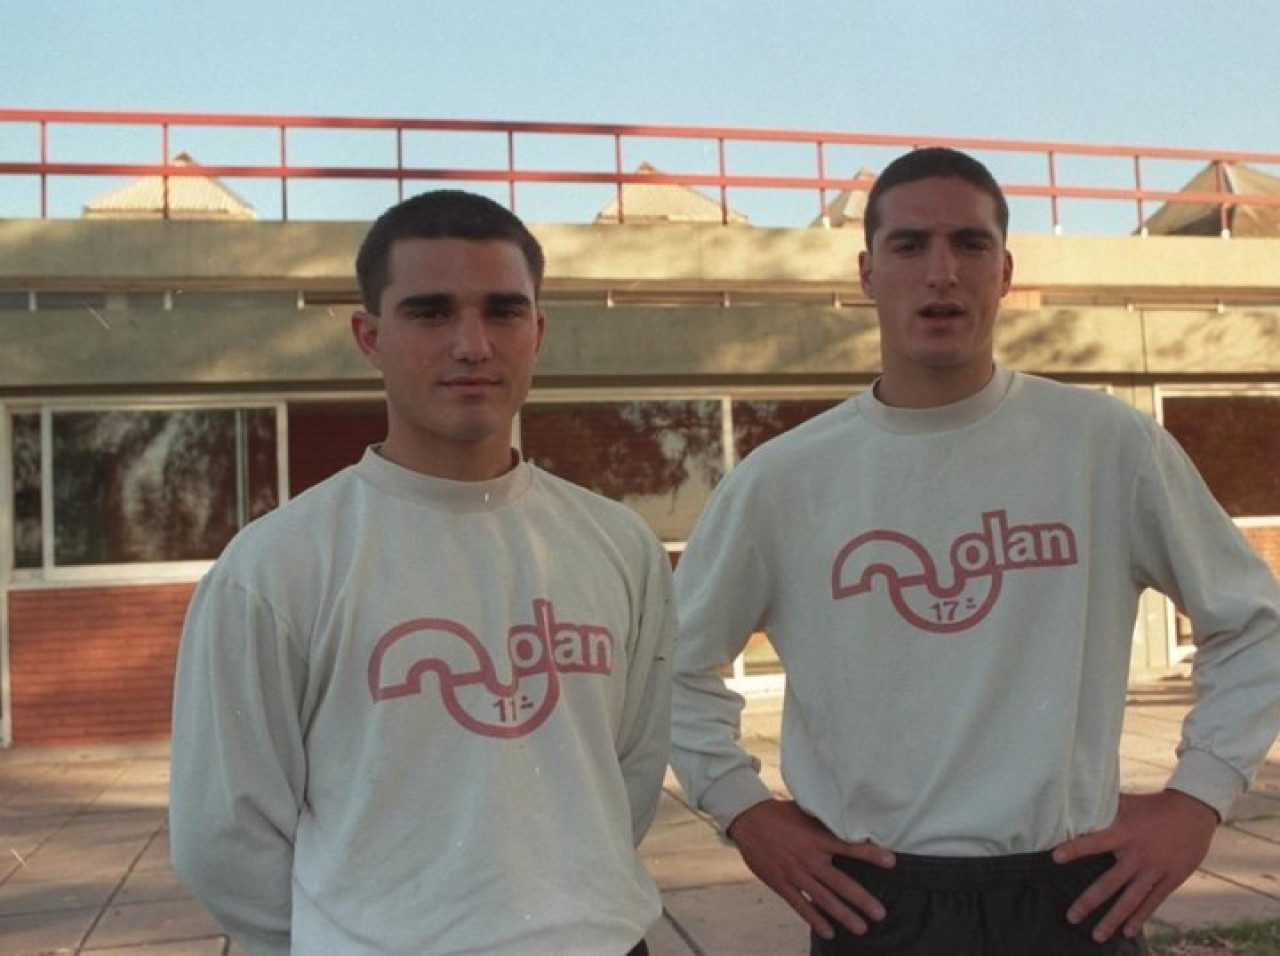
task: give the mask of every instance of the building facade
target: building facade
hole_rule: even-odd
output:
[[[167,735],[177,637],[192,587],[236,529],[345,465],[382,436],[385,422],[378,381],[351,341],[347,322],[357,300],[352,261],[368,223],[170,217],[0,218],[0,525],[9,544],[0,556],[0,738],[14,746],[123,742]],[[857,286],[860,228],[782,228],[650,218],[642,223],[536,224],[549,261],[544,293],[548,330],[531,397],[518,422],[518,439],[526,458],[636,508],[677,557],[718,478],[760,443],[870,385],[880,363],[874,313]],[[999,360],[1012,367],[1111,392],[1163,421],[1192,455],[1222,503],[1273,567],[1280,571],[1280,238],[1037,235],[1014,232],[1015,279],[998,328]],[[1135,670],[1168,669],[1189,652],[1175,608],[1149,595],[1133,639]],[[737,678],[747,688],[778,681],[768,643],[758,639],[738,663]]]

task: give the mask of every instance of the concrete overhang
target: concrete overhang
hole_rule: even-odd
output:
[[[0,220],[0,288],[28,290],[85,289],[289,289],[354,297],[353,258],[367,224],[343,222],[269,222]],[[856,260],[862,244],[858,230],[727,227],[711,224],[648,224],[640,225],[540,225],[533,227],[546,248],[548,267],[544,296],[616,292],[721,293],[749,298],[751,294],[860,301]],[[1008,242],[1015,261],[1014,290],[1032,290],[1062,302],[1076,295],[1120,302],[1148,297],[1163,300],[1190,295],[1198,300],[1234,297],[1280,304],[1280,239],[1223,239],[1196,237],[1087,237],[1013,235]]]

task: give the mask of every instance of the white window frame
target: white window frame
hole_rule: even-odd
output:
[[[55,522],[53,492],[52,419],[55,414],[145,411],[274,410],[276,422],[277,499],[282,503],[286,500],[288,485],[288,458],[287,402],[278,395],[240,394],[216,397],[202,396],[55,398],[10,403],[5,412],[5,435],[4,454],[8,461],[9,484],[5,501],[12,522],[12,455],[10,423],[13,415],[39,414],[41,447],[41,566],[37,568],[11,568],[9,579],[14,590],[94,585],[180,583],[197,581],[214,564],[212,560],[124,563],[57,566],[54,561],[54,540]],[[12,535],[8,536],[6,562],[12,561]]]
[[[1280,384],[1265,383],[1242,385],[1222,383],[1208,384],[1158,384],[1154,386],[1154,402],[1158,421],[1165,426],[1164,404],[1166,398],[1191,397],[1232,397],[1251,396],[1280,398]],[[1170,664],[1186,663],[1194,656],[1195,646],[1179,645],[1177,630],[1177,608],[1166,598],[1166,640]],[[1255,528],[1280,526],[1280,514],[1267,516],[1233,517],[1232,521],[1240,528]]]

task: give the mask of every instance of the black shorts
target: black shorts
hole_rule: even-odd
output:
[[[1111,906],[1111,901],[1097,908],[1084,923],[1073,927],[1066,919],[1067,908],[1114,862],[1110,855],[1093,857],[1062,865],[1054,863],[1048,852],[985,858],[945,858],[898,854],[896,867],[885,869],[854,859],[836,857],[835,865],[860,883],[885,906],[887,917],[879,923],[872,921],[866,935],[858,937],[836,924],[836,937],[828,942],[812,933],[810,956],[844,956],[848,954],[892,954],[906,956],[1140,956],[1148,952],[1143,938],[1127,939],[1118,932],[1105,944],[1094,943],[1089,935]]]

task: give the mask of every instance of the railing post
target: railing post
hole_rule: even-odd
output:
[[[1059,211],[1059,203],[1057,191],[1056,160],[1056,153],[1051,150],[1047,152],[1049,180],[1051,192],[1051,222],[1053,235],[1062,235],[1062,226]]]
[[[48,188],[47,184],[48,180],[47,168],[48,164],[48,138],[47,121],[41,120],[39,124],[39,137],[40,159],[42,170],[40,176],[40,207],[42,220],[48,218]]]
[[[1227,185],[1225,173],[1225,163],[1221,160],[1214,160],[1214,165],[1216,185],[1216,191],[1220,194],[1227,192]],[[1231,237],[1228,209],[1228,203],[1224,201],[1219,206],[1220,237],[1226,239]]]
[[[1141,156],[1135,152],[1133,157],[1135,188],[1139,194],[1136,199],[1137,216],[1138,220],[1137,227],[1138,235],[1145,238],[1149,232],[1145,222],[1144,200],[1141,194],[1143,187],[1141,164]]]
[[[288,178],[287,127],[283,124],[278,127],[279,135],[281,178],[281,221],[288,221]]]
[[[170,178],[167,171],[162,176],[162,218],[166,220],[171,219],[170,187],[169,189]],[[161,124],[161,141],[162,153],[161,162],[163,166],[168,167],[170,160],[170,143],[169,139],[170,127],[167,122]]]
[[[727,186],[725,182],[726,170],[726,153],[725,138],[721,135],[717,140],[718,166],[718,173],[720,180],[720,197],[722,221],[722,225],[729,225],[729,206],[727,196]]]
[[[516,213],[515,167],[516,160],[515,149],[515,136],[514,131],[509,129],[507,133],[507,174],[508,196],[508,207],[512,212]]]
[[[623,174],[623,162],[622,139],[621,134],[615,133],[614,138],[615,170],[615,187],[618,216],[618,223],[622,225],[625,221],[622,174]]]
[[[404,177],[403,127],[397,125],[396,132],[396,159],[398,176],[397,177],[397,202],[404,202],[404,188],[405,184]]]
[[[818,177],[822,184],[819,188],[819,214],[818,219],[824,227],[829,228],[831,224],[826,205],[826,179],[824,142],[819,139],[816,143],[816,154]]]

